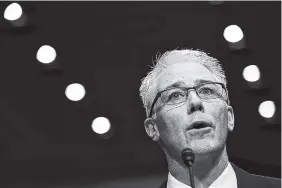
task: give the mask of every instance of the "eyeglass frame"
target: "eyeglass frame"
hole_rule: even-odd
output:
[[[150,110],[149,117],[152,117],[153,109],[154,106],[159,98],[163,92],[167,91],[174,88],[183,88],[187,89],[187,97],[185,101],[184,100],[184,104],[186,102],[188,98],[189,92],[191,89],[195,90],[198,97],[201,98],[198,94],[196,88],[202,85],[211,84],[220,84],[224,90],[225,90],[227,99],[226,100],[228,101],[226,101],[229,106],[229,101],[228,92],[224,84],[219,82],[205,82],[200,84],[199,84],[193,87],[175,87],[166,89],[159,92],[157,94],[152,103]],[[222,96],[221,96],[222,98],[224,97]]]

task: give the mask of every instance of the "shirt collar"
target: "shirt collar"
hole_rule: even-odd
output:
[[[228,161],[228,164],[224,171],[222,173],[209,187],[210,188],[227,188],[225,187],[232,188],[237,188],[237,180],[235,172],[231,164]],[[167,188],[191,188],[191,187],[179,181],[170,174],[170,171],[168,175]]]

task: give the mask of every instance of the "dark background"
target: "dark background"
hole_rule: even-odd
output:
[[[202,49],[220,60],[226,72],[230,97],[235,114],[235,129],[229,136],[227,147],[230,160],[249,172],[268,176],[281,177],[281,79],[281,2],[225,2],[218,6],[213,6],[206,2],[19,2],[32,23],[24,28],[13,28],[1,17],[0,24],[0,47],[1,51],[0,86],[0,111],[1,183],[18,187],[48,184],[64,184],[107,181],[113,179],[138,177],[151,174],[167,174],[165,158],[159,148],[147,137],[143,127],[145,113],[139,95],[140,80],[145,76],[157,52],[163,52],[177,48],[187,48]],[[245,35],[247,50],[234,52],[228,46],[222,35],[225,27],[232,24],[236,24],[241,27]],[[37,62],[36,53],[40,46],[45,44],[53,46],[58,54],[59,70],[53,70]],[[263,85],[262,90],[251,90],[241,74],[245,66],[255,64],[261,69]],[[94,133],[91,128],[92,119],[103,115],[111,120],[114,135],[106,140]],[[258,105],[265,100],[273,100],[276,104],[277,110],[276,121],[269,126],[258,113]],[[86,89],[86,96],[81,102],[71,102],[65,96],[65,87],[74,82],[81,83]],[[1,15],[9,3],[3,1],[0,6]]]

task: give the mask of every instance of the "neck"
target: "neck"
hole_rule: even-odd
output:
[[[226,149],[226,145],[222,150],[211,153],[204,155],[195,155],[195,161],[193,165],[193,171],[195,187],[197,188],[208,187],[218,178],[227,166],[228,164],[228,158]],[[188,168],[184,165],[182,161],[180,162],[177,161],[167,156],[168,166],[169,172],[179,181],[187,185],[191,186],[190,184],[190,180]]]

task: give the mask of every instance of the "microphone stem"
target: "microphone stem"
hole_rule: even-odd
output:
[[[191,187],[194,188],[195,188],[194,182],[193,171],[192,166],[189,165],[188,170],[189,168],[189,172]]]

